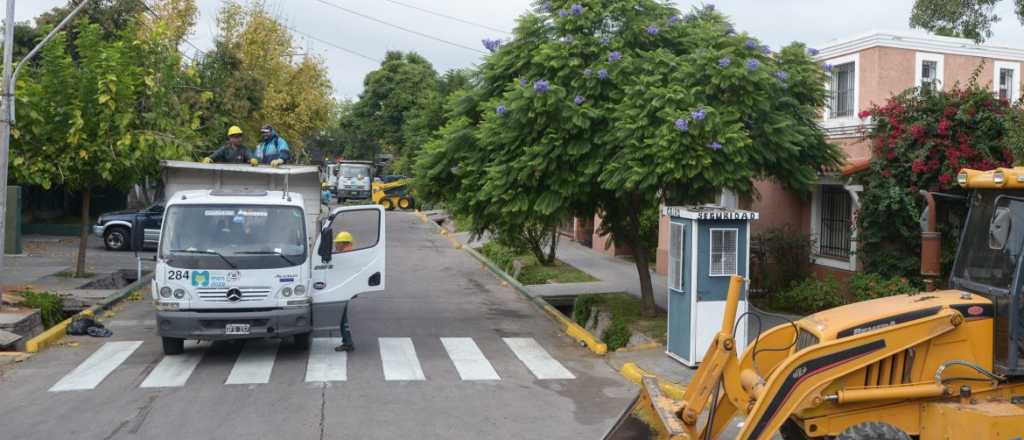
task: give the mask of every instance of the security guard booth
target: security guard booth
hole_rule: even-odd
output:
[[[730,276],[736,274],[747,278],[749,271],[750,222],[758,218],[758,213],[709,205],[680,207],[668,206],[662,208],[662,214],[670,218],[668,296],[668,329],[666,354],[690,367],[698,366],[712,340],[721,327]],[[745,349],[747,338],[747,325],[744,319],[735,331],[735,338],[739,352]],[[745,285],[739,300],[737,316],[747,312],[747,293]]]

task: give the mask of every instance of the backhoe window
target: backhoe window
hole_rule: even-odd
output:
[[[955,276],[964,280],[1005,290],[1011,288],[1017,261],[1024,247],[1024,194],[987,191],[977,191],[972,199],[971,213],[967,225],[959,257],[954,272]]]

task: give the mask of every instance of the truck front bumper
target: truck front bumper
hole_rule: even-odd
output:
[[[311,311],[310,307],[295,307],[253,312],[238,312],[224,311],[208,312],[186,311],[157,311],[156,315],[158,334],[163,337],[202,340],[218,340],[241,339],[288,336],[310,332],[312,330]],[[249,324],[249,335],[225,334],[227,324]]]
[[[370,191],[363,190],[341,189],[337,191],[337,196],[341,198],[352,199],[366,199],[370,198]]]
[[[95,225],[95,223],[92,227],[93,231],[93,234],[98,237],[102,238],[104,233],[104,226],[102,225]]]

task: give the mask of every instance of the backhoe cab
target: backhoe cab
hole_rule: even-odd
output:
[[[680,402],[662,395],[655,380],[645,377],[639,394],[605,439],[718,439],[728,425],[739,423],[738,439],[769,439],[777,432],[786,440],[837,438],[843,440],[895,439],[1015,439],[1024,437],[1024,303],[1022,299],[1024,236],[1024,168],[1003,168],[991,171],[963,170],[957,183],[971,191],[968,198],[969,211],[948,285],[951,289],[887,297],[826,310],[763,332],[743,354],[736,353],[733,337],[739,295],[744,279],[733,276],[722,325]],[[935,228],[935,205],[932,195],[928,193],[929,219],[923,235],[922,275],[938,276],[938,234]]]

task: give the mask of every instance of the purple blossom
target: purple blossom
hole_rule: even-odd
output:
[[[788,73],[784,71],[780,70],[775,73],[775,76],[778,80],[783,81],[787,81],[789,77]]]
[[[604,80],[608,78],[608,73],[606,69],[600,69],[598,72],[598,77],[600,80]]]
[[[613,52],[609,53],[608,58],[609,62],[614,62],[619,61],[622,57],[622,55],[620,51],[611,51]]]
[[[498,105],[496,109],[496,114],[499,116],[504,116],[507,112],[507,111],[506,107],[502,104],[503,105]]]
[[[651,25],[646,28],[646,32],[650,35],[655,35],[658,33],[658,29],[655,25]]]
[[[712,4],[708,4],[704,6],[704,10],[707,12],[711,12],[715,11],[715,6]]]
[[[751,58],[746,61],[746,66],[748,70],[752,71],[757,70],[760,66],[760,62],[756,59]]]
[[[748,49],[754,49],[758,47],[758,46],[757,42],[751,39],[747,39],[745,43],[745,47]]]
[[[708,146],[711,150],[717,151],[721,149],[722,145],[717,141],[712,141]]]
[[[761,52],[765,55],[770,55],[773,53],[772,52],[771,48],[767,45],[763,45],[762,47],[761,45]]]
[[[698,110],[691,113],[691,118],[695,121],[701,121],[706,118],[706,113],[704,109],[703,108],[699,108]]]
[[[549,82],[545,80],[538,80],[534,82],[534,90],[539,93],[543,93],[547,91],[549,88]]]
[[[574,103],[577,105],[581,105],[585,102],[585,98],[583,96],[577,95],[574,99]]]
[[[584,68],[583,74],[585,77],[589,77],[591,76],[593,72],[591,68],[586,68],[585,70]]]
[[[545,12],[549,12],[551,7],[551,6],[550,2],[546,1],[541,5],[541,9]]]
[[[731,63],[731,59],[729,57],[725,57],[723,58],[722,58],[718,61],[718,65],[723,68],[729,67]]]
[[[688,121],[685,119],[680,118],[675,121],[675,127],[678,131],[683,132],[688,132]]]
[[[600,44],[603,45],[608,45],[610,41],[611,40],[607,37],[602,37],[599,41]]]
[[[668,22],[670,24],[676,24],[680,19],[680,17],[676,15],[672,15],[674,16],[669,17]]]
[[[576,16],[580,16],[583,12],[584,8],[579,4],[572,4],[570,8],[571,13]]]
[[[526,86],[527,84],[527,80],[525,78],[521,78],[519,81],[520,86]]]
[[[833,67],[831,64],[830,64],[827,63],[822,65],[822,69],[826,72],[831,72]]]
[[[568,14],[569,13],[565,10],[563,9],[559,11],[559,16],[562,17],[566,17]]]
[[[725,29],[724,34],[725,35],[732,35],[736,33],[735,28],[731,25],[730,25]]]
[[[808,55],[813,56],[811,57],[816,56],[819,54],[819,50],[815,48],[807,48],[807,51]]]
[[[493,53],[499,48],[501,44],[500,40],[494,39],[485,38],[481,40],[484,47],[489,51]]]

